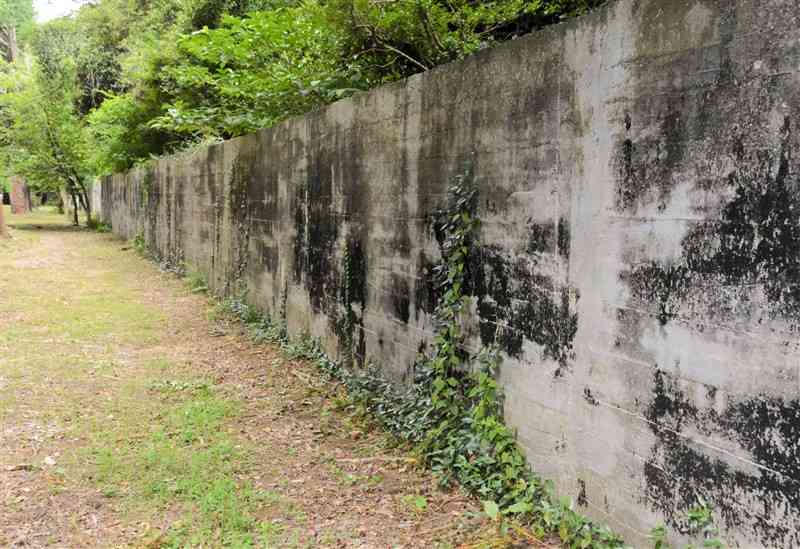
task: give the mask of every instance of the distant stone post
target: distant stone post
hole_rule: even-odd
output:
[[[19,176],[14,176],[10,178],[11,188],[11,214],[20,215],[28,213],[32,210],[32,205],[30,189],[26,184],[24,179]]]
[[[1,199],[0,202],[0,238],[8,237],[8,232],[5,224],[4,215],[4,208]],[[2,196],[2,192],[0,192],[0,196]]]

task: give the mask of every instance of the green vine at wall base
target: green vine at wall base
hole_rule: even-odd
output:
[[[453,180],[449,188],[447,206],[436,214],[437,229],[442,236],[442,262],[436,272],[441,297],[434,316],[436,335],[429,355],[421,357],[414,369],[414,382],[408,387],[399,387],[385,380],[376,368],[369,366],[363,369],[345,368],[328,358],[309,337],[289,338],[283,322],[273,322],[239,299],[227,300],[224,308],[250,327],[257,340],[278,344],[293,357],[310,359],[323,371],[346,386],[351,396],[367,408],[389,431],[416,446],[426,463],[446,485],[455,481],[483,500],[488,513],[498,518],[507,517],[526,525],[539,537],[555,535],[568,547],[623,547],[622,539],[607,528],[595,524],[572,510],[570,501],[557,499],[551,484],[543,481],[531,471],[511,431],[503,422],[501,393],[496,380],[500,359],[496,349],[488,348],[473,356],[466,352],[460,319],[471,299],[463,293],[467,260],[476,243],[480,222],[476,216],[477,196],[470,170]]]

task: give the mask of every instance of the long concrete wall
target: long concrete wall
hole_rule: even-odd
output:
[[[376,363],[392,378],[402,379],[431,331],[431,315],[436,298],[430,271],[440,256],[431,217],[445,198],[448,183],[471,159],[480,190],[481,244],[471,286],[475,299],[471,347],[497,342],[505,353],[501,376],[507,395],[506,414],[533,466],[590,513],[641,546],[650,527],[663,521],[680,530],[686,512],[701,496],[712,504],[727,542],[744,547],[788,547],[800,544],[800,10],[799,0],[618,0],[591,15],[558,26],[248,136],[104,180],[103,215],[121,237],[140,235],[165,259],[183,261],[207,275],[214,290],[224,293],[246,290],[249,300],[276,315],[285,311],[291,330],[320,336],[331,354]]]

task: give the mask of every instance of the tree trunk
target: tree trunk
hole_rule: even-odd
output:
[[[78,217],[79,208],[77,194],[74,190],[70,190],[70,195],[72,200],[73,206],[73,226],[79,226],[79,215]]]
[[[91,226],[92,222],[92,215],[90,199],[88,190],[84,184],[79,180],[76,185],[78,197],[79,197],[81,206],[86,214],[87,220],[87,226]]]
[[[16,32],[16,28],[12,26],[8,32],[9,52],[10,61],[11,63],[15,62],[18,57],[18,46]]]
[[[2,48],[2,56],[7,62],[12,63],[18,58],[18,48],[16,32],[16,28],[11,25],[4,25],[0,27],[0,48]]]
[[[87,226],[91,226],[92,222],[92,211],[90,199],[88,195],[88,191],[84,188],[81,192],[81,196],[85,213],[86,213],[87,222]]]

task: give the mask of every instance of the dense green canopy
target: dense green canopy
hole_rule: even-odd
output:
[[[0,171],[22,174],[39,187],[62,187],[80,198],[87,181],[98,175],[123,170],[148,159],[211,140],[240,135],[371,87],[409,76],[590,9],[605,0],[271,0],[99,0],[85,5],[74,15],[34,27],[31,0],[0,0],[0,28],[20,28],[21,49],[17,61],[0,70]]]

